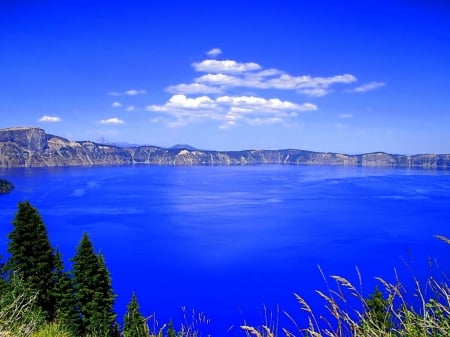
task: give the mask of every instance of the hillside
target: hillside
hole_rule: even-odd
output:
[[[168,149],[152,146],[121,147],[96,143],[91,141],[70,141],[64,138],[46,133],[43,129],[31,127],[16,127],[12,128],[0,129],[0,167],[45,167],[80,166],[135,165],[141,164],[156,165],[247,165],[270,164],[301,165],[361,166],[366,167],[392,167],[442,169],[450,169],[450,154],[421,154],[409,156],[405,155],[396,155],[380,152],[356,155],[316,152],[295,149],[269,150],[217,151],[210,151],[172,148]]]

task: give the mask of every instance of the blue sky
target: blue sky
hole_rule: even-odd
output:
[[[0,128],[25,125],[41,127],[48,132],[74,140],[100,140],[167,146],[182,143],[205,149],[225,150],[298,148],[307,150],[352,153],[383,151],[394,153],[450,153],[450,4],[445,1],[326,1],[279,0],[203,1],[136,1],[59,1],[7,0],[0,3]]]

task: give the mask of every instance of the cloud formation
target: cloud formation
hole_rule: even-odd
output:
[[[112,107],[116,108],[121,107],[122,107],[122,104],[121,103],[116,101],[117,102],[113,102],[112,105]]]
[[[202,72],[235,73],[240,73],[248,71],[256,70],[261,69],[261,66],[257,64],[252,62],[248,63],[242,63],[231,60],[222,60],[208,59],[197,63],[193,63],[192,65],[196,71]]]
[[[143,90],[131,89],[126,91],[125,90],[125,95],[132,96],[141,95],[145,95],[147,93],[146,90]]]
[[[377,89],[384,86],[386,84],[382,82],[373,81],[362,85],[353,89],[352,91],[355,92],[365,92]]]
[[[222,50],[218,48],[214,48],[210,50],[206,53],[209,56],[214,57],[220,55],[222,52]]]
[[[344,74],[327,77],[315,77],[307,75],[295,76],[273,68],[265,69],[259,64],[252,62],[239,62],[232,60],[225,60],[207,59],[200,62],[193,63],[192,66],[197,72],[206,73],[198,77],[194,78],[192,83],[183,83],[171,86],[165,90],[173,94],[221,94],[232,88],[245,88],[263,90],[290,90],[306,96],[315,97],[325,96],[333,91],[331,87],[337,84],[349,84],[357,81],[356,77],[350,74]]]
[[[103,120],[100,121],[101,124],[124,124],[124,121],[116,117],[112,118],[111,118]]]
[[[199,62],[195,62],[191,64],[194,70],[200,74],[187,83],[180,83],[167,87],[166,91],[172,94],[166,103],[149,105],[145,109],[153,113],[151,119],[152,123],[164,122],[173,127],[187,125],[191,123],[213,121],[218,123],[220,128],[224,129],[239,125],[266,125],[279,123],[286,125],[295,123],[302,112],[318,110],[317,105],[307,102],[298,102],[277,98],[279,92],[290,92],[295,95],[319,98],[334,92],[342,92],[342,88],[337,91],[336,86],[345,86],[357,82],[357,78],[353,75],[344,73],[325,77],[305,75],[293,75],[275,68],[263,68],[260,64],[253,62],[240,62],[228,59],[220,60],[213,58],[208,58]],[[372,90],[384,85],[382,82],[372,82],[348,91],[362,92]],[[221,49],[215,48],[207,52],[207,56],[214,57],[221,54]],[[351,118],[351,114],[341,114],[339,118],[346,119]]]
[[[231,127],[241,123],[251,125],[259,125],[289,122],[294,118],[297,117],[299,112],[316,110],[317,106],[310,103],[298,104],[288,101],[283,101],[277,98],[267,99],[261,97],[251,96],[220,96],[214,99],[207,96],[201,96],[193,98],[189,98],[184,95],[178,94],[172,96],[166,104],[162,105],[149,105],[146,110],[158,113],[165,113],[165,117],[171,117],[170,126],[179,126],[186,125],[193,122],[201,122],[212,120],[219,122],[222,129]],[[164,118],[152,120],[164,121]]]
[[[39,122],[54,123],[61,122],[62,120],[61,118],[56,116],[52,116],[44,115],[38,120]]]
[[[170,99],[166,104],[162,106],[154,105],[150,106],[149,110],[156,111],[167,111],[173,109],[189,109],[210,108],[214,108],[216,103],[207,96],[203,96],[194,98],[188,98],[184,95],[173,95]]]
[[[129,96],[144,95],[147,93],[146,90],[140,89],[130,89],[123,92],[113,91],[109,91],[108,95],[117,97],[120,96],[125,96],[123,95]]]
[[[249,96],[241,96],[237,97],[225,96],[221,96],[216,99],[217,103],[225,105],[226,109],[225,119],[219,127],[223,129],[229,128],[235,126],[239,121],[249,125],[266,125],[286,122],[286,123],[297,117],[299,112],[318,109],[316,105],[309,103],[305,103],[300,105],[289,101],[283,101],[277,98],[266,99],[261,97]]]
[[[195,94],[197,93],[210,94],[221,93],[222,89],[219,87],[209,86],[205,84],[199,83],[191,83],[189,84],[180,84],[172,86],[170,86],[165,90],[171,93]]]

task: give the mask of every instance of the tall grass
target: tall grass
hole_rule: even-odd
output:
[[[42,319],[40,314],[34,310],[33,306],[36,299],[36,294],[30,297],[25,293],[15,293],[10,296],[1,297],[0,304],[1,309],[0,312],[0,336],[20,336],[27,337],[32,335],[32,334],[41,323]]]
[[[65,330],[63,326],[56,322],[52,322],[54,323],[46,323],[40,326],[31,336],[32,337],[71,337],[69,333]]]
[[[147,318],[145,324],[145,330],[149,332],[149,337],[166,337],[164,336],[173,337],[207,337],[211,335],[207,332],[210,319],[203,313],[194,311],[194,309],[190,310],[183,306],[181,309],[183,317],[181,323],[175,327],[172,322],[161,324],[156,320],[156,313]]]
[[[376,277],[379,287],[384,296],[381,309],[373,310],[373,299],[367,297],[362,294],[362,285],[361,276],[357,268],[359,284],[355,285],[347,279],[338,275],[324,276],[326,290],[315,290],[326,310],[326,314],[318,315],[302,296],[295,294],[300,310],[306,318],[306,325],[299,324],[292,313],[283,312],[292,324],[277,329],[273,329],[274,324],[258,327],[244,324],[241,328],[247,336],[266,337],[286,336],[335,337],[446,337],[450,336],[450,288],[445,277],[440,281],[430,275],[425,281],[421,282],[413,277],[414,289],[408,290],[401,281],[396,270],[394,270],[394,282],[389,282],[380,277]],[[450,239],[443,236],[436,237],[450,245]]]

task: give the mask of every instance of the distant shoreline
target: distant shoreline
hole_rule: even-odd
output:
[[[390,154],[383,152],[378,152],[354,155],[324,152],[316,152],[296,149],[227,151],[199,150],[191,148],[163,148],[155,146],[138,146],[122,147],[86,141],[70,141],[64,138],[46,133],[43,129],[30,127],[18,127],[0,130],[0,167],[5,168],[36,167],[102,166],[144,165],[167,166],[221,166],[270,165],[342,166],[357,167],[370,167],[413,168],[450,170],[450,154],[428,154],[406,155]]]

